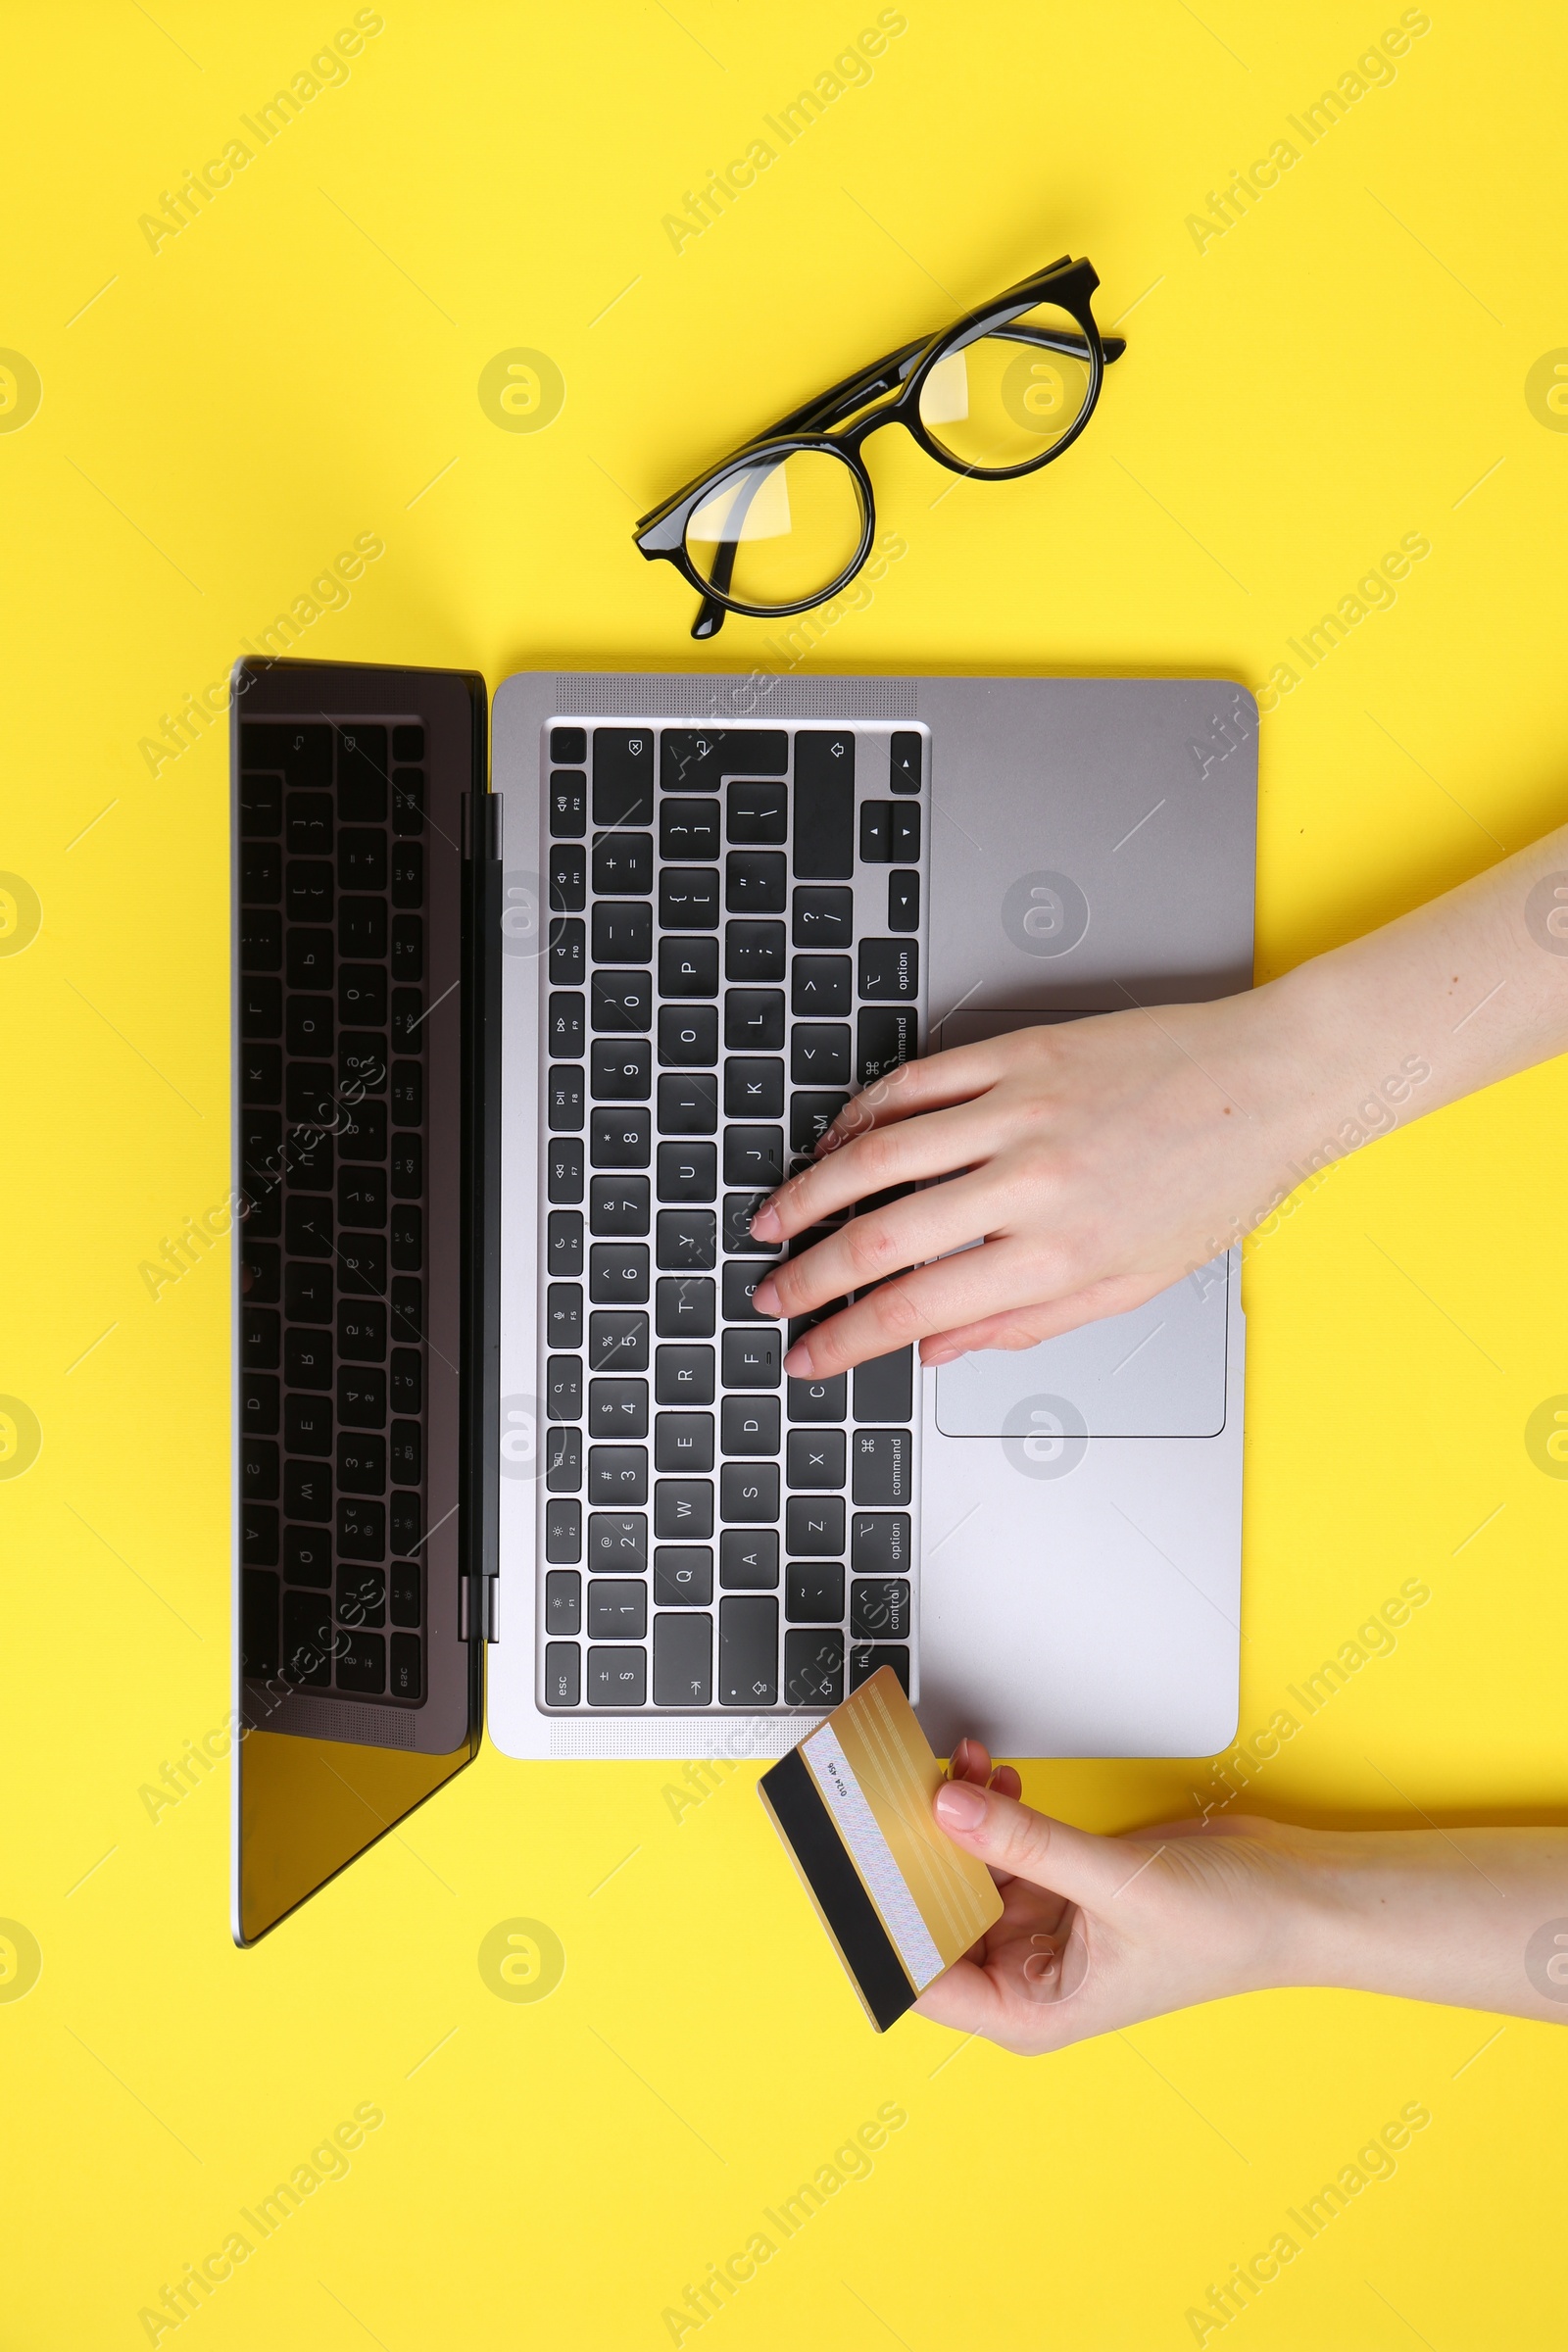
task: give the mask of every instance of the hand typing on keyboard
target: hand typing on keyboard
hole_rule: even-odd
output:
[[[1557,949],[1541,952],[1558,912],[1549,895],[1568,860],[1567,827],[1438,901],[1246,995],[1199,1004],[1161,1005],[1028,1029],[911,1063],[867,1086],[834,1120],[809,1166],[787,1181],[756,1214],[753,1234],[774,1248],[895,1187],[929,1186],[845,1222],[827,1238],[775,1266],[755,1294],[759,1311],[799,1320],[855,1292],[855,1302],[803,1333],[784,1361],[791,1378],[823,1378],[918,1339],[926,1364],[984,1348],[1019,1348],[1142,1303],[1271,1219],[1308,1178],[1375,1136],[1568,1048],[1568,1010]]]

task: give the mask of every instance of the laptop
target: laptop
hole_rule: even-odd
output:
[[[1244,1342],[1237,1253],[1193,1272],[1143,1308],[1033,1348],[924,1370],[908,1348],[823,1382],[784,1374],[792,1328],[758,1315],[752,1294],[777,1255],[750,1236],[756,1203],[806,1157],[848,1099],[906,1058],[1027,1024],[1232,994],[1251,982],[1257,711],[1229,681],[517,674],[495,694],[468,673],[283,662],[239,663],[233,711],[234,1184],[244,1222],[235,1270],[235,1937],[253,1942],[472,1758],[482,1730],[514,1757],[776,1757],[879,1668],[895,1671],[939,1752],[968,1731],[1002,1754],[1091,1756],[1210,1753],[1237,1721]]]

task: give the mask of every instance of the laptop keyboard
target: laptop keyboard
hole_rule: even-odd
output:
[[[913,1352],[906,1348],[835,1378],[806,1384],[782,1374],[782,1356],[804,1328],[760,1318],[751,1294],[779,1253],[751,1239],[753,1209],[810,1151],[854,1092],[917,1054],[921,1032],[927,886],[926,737],[916,729],[640,726],[549,728],[545,814],[551,916],[546,950],[541,1376],[545,1431],[540,1570],[541,1703],[555,1711],[826,1709],[887,1662],[910,1690],[918,1474]]]
[[[362,1700],[417,1703],[425,1696],[423,1546],[426,1518],[426,880],[424,730],[420,725],[247,721],[240,724],[239,892],[240,1159],[245,1198],[241,1323],[242,1642],[246,1677]]]

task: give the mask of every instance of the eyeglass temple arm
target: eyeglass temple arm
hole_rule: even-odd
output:
[[[717,635],[723,624],[727,608],[718,600],[730,588],[739,541],[738,536],[730,536],[718,543],[712,569],[711,587],[718,591],[717,597],[710,593],[704,596],[692,625],[691,636],[704,642]],[[758,474],[744,482],[734,500],[727,521],[732,531],[738,532],[743,525],[747,512],[761,486],[762,476]]]

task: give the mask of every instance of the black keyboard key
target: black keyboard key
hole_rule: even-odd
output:
[[[423,1541],[424,1533],[420,1500],[417,1494],[394,1490],[391,1496],[389,1518],[389,1542],[391,1550],[395,1555],[409,1556],[416,1554]]]
[[[337,1580],[336,1614],[338,1623],[345,1626],[380,1628],[385,1623],[385,1573],[380,1566],[341,1570]]]
[[[786,1548],[793,1558],[842,1558],[845,1547],[845,1504],[839,1496],[792,1495],[786,1503]]]
[[[333,839],[333,810],[330,793],[291,791],[285,800],[285,846],[290,856],[327,857],[331,855]]]
[[[847,1087],[851,1080],[851,1033],[848,1024],[799,1022],[792,1031],[790,1073],[793,1084],[816,1087]]]
[[[718,1696],[722,1705],[749,1708],[772,1706],[777,1700],[778,1640],[778,1605],[775,1598],[747,1596],[723,1599],[719,1607],[719,1658]]]
[[[391,780],[392,820],[395,832],[402,836],[416,835],[422,831],[424,819],[424,779],[422,771],[412,766],[394,767]]]
[[[593,1096],[600,1102],[648,1102],[651,1092],[652,1056],[649,1042],[641,1037],[595,1039],[591,1050],[590,1074]]]
[[[777,1256],[782,1245],[758,1239],[751,1233],[751,1221],[767,1194],[765,1189],[726,1194],[722,1202],[720,1225],[725,1252]]]
[[[330,1332],[306,1327],[289,1330],[283,1344],[283,1371],[289,1387],[328,1392],[332,1384],[332,1344]],[[280,1318],[273,1314],[269,1317],[274,1337],[270,1363],[274,1367],[278,1361],[275,1336]],[[258,1311],[249,1309],[248,1321]],[[247,1353],[247,1362],[255,1360]]]
[[[586,858],[583,850],[567,846],[552,847],[549,863],[550,911],[560,913],[581,912],[586,906]]]
[[[849,1014],[853,1005],[853,964],[849,956],[801,954],[796,956],[791,971],[791,1009],[799,1016],[817,1018]]]
[[[547,1493],[553,1494],[574,1494],[580,1491],[582,1480],[580,1432],[573,1428],[560,1427],[547,1430],[545,1452]]]
[[[711,1620],[706,1616],[673,1614],[655,1617],[653,1647],[653,1691],[656,1707],[707,1707],[711,1701]]]
[[[727,731],[718,729],[669,729],[664,732],[662,748],[662,779],[665,790],[715,789],[721,777],[738,773],[761,776],[783,776],[787,762],[787,738],[783,730],[739,728]]]
[[[660,1143],[657,1154],[657,1184],[659,1200],[662,1202],[710,1202],[715,1199],[717,1188],[717,1152],[714,1144],[701,1141]]]
[[[652,957],[653,910],[650,902],[635,900],[596,902],[592,916],[592,952],[596,964],[622,964],[645,963]]]
[[[713,1534],[713,1489],[709,1479],[669,1479],[656,1482],[654,1505],[654,1534],[662,1541],[703,1542]]]
[[[804,1624],[840,1624],[845,1612],[845,1572],[841,1563],[808,1561],[789,1564],[786,1575],[786,1617],[793,1622]]]
[[[771,1269],[765,1262],[744,1261],[725,1265],[722,1278],[722,1311],[725,1322],[760,1321],[754,1304],[754,1294],[757,1286]]]
[[[418,1421],[399,1420],[392,1424],[388,1448],[388,1465],[391,1478],[396,1484],[417,1486],[422,1480],[422,1434]]]
[[[847,1438],[844,1430],[807,1428],[791,1430],[787,1450],[787,1480],[792,1489],[805,1492],[843,1490],[847,1477]]]
[[[656,1472],[670,1474],[695,1474],[712,1470],[714,1454],[714,1427],[712,1414],[662,1412],[655,1417],[654,1463]]]
[[[662,931],[712,930],[719,920],[719,878],[716,868],[664,867],[659,880],[659,922]]]
[[[648,1502],[648,1457],[646,1448],[639,1446],[590,1446],[588,1456],[588,1494],[591,1504],[602,1507],[641,1507]]]
[[[866,1086],[905,1062],[914,1059],[918,1053],[917,1017],[913,1007],[892,1004],[862,1007],[858,1019],[857,1075],[859,1083]]]
[[[795,735],[794,832],[793,864],[798,879],[848,880],[854,873],[855,738],[851,730],[801,730]]]
[[[282,1096],[282,1059],[279,1046],[247,1042],[241,1049],[241,1098],[248,1103],[278,1103]]]
[[[787,1384],[786,1407],[790,1421],[797,1424],[819,1424],[842,1423],[847,1415],[847,1375],[841,1374],[830,1378],[806,1381],[791,1377]]]
[[[286,950],[287,980],[290,988],[318,990],[331,987],[335,957],[333,936],[330,931],[309,926],[292,926],[288,934]]]
[[[640,1646],[589,1647],[587,1654],[587,1698],[590,1706],[620,1709],[641,1707],[646,1701],[646,1653]]]
[[[586,1047],[586,1001],[581,993],[554,992],[549,999],[549,1046],[553,1055],[580,1057]]]
[[[782,846],[788,836],[788,791],[783,783],[747,781],[730,784],[727,793],[727,828],[729,843],[739,846]]]
[[[386,954],[388,926],[387,910],[383,901],[376,899],[350,898],[339,901],[337,937],[338,953],[345,956],[374,961]]]
[[[347,1365],[339,1371],[337,1379],[337,1416],[345,1426],[366,1429],[383,1429],[387,1419],[387,1396],[386,1374],[379,1366]],[[291,1400],[291,1405],[296,1401],[309,1410],[310,1399]],[[299,1448],[308,1451],[326,1450],[316,1446]],[[315,1408],[328,1414],[329,1407]]]
[[[851,1522],[851,1565],[857,1574],[884,1572],[909,1574],[911,1565],[910,1518],[906,1513],[876,1514],[855,1512]]]
[[[551,1283],[547,1291],[546,1338],[552,1348],[580,1348],[583,1337],[583,1297],[580,1285],[565,1283]]]
[[[389,1694],[397,1699],[417,1700],[421,1694],[420,1643],[416,1636],[407,1633],[393,1633],[389,1642]]]
[[[587,975],[587,950],[585,924],[579,917],[554,917],[551,922],[548,967],[549,981],[556,986],[580,987],[585,984]]]
[[[916,730],[899,730],[892,735],[890,747],[890,788],[896,794],[918,794],[921,789],[923,739]]]
[[[242,1642],[243,1670],[246,1676],[262,1679],[277,1674],[279,1666],[279,1630],[280,1583],[276,1574],[246,1567],[242,1579]]]
[[[385,1690],[385,1637],[379,1633],[356,1632],[341,1635],[336,1655],[336,1684],[339,1690],[364,1695],[382,1695]]]
[[[393,1137],[389,1159],[389,1176],[390,1190],[394,1199],[418,1200],[423,1194],[423,1141],[417,1133],[400,1131]]]
[[[861,862],[867,864],[889,864],[894,858],[893,834],[894,803],[888,802],[868,801],[861,806],[859,816],[859,852]]]
[[[387,1109],[385,1104],[370,1099],[354,1105],[340,1105],[337,1111],[338,1149],[345,1159],[385,1160],[388,1152]]]
[[[337,1212],[340,1225],[352,1227],[380,1227],[386,1224],[388,1203],[386,1175],[382,1169],[368,1165],[348,1164],[339,1171],[337,1182]]]
[[[261,1436],[254,1436],[247,1431],[242,1434],[241,1450],[241,1479],[243,1495],[249,1500],[274,1501],[278,1498],[280,1484],[280,1454],[277,1445]]]
[[[241,897],[249,905],[277,905],[283,894],[283,859],[280,844],[249,842],[243,847],[241,855]]]
[[[331,1257],[334,1247],[332,1206],[329,1199],[305,1195],[294,1195],[286,1203],[284,1246],[292,1256]]]
[[[853,944],[855,932],[853,892],[841,889],[796,889],[791,911],[793,944],[799,949],[809,950],[845,949]]]
[[[751,1391],[776,1390],[781,1382],[782,1337],[775,1326],[760,1325],[754,1327],[725,1331],[720,1344],[723,1384],[726,1390]]]
[[[359,827],[343,830],[339,835],[337,845],[337,875],[339,889],[346,891],[382,892],[387,886],[387,835],[383,829]]]
[[[722,1521],[732,1527],[770,1526],[778,1519],[780,1498],[779,1470],[776,1462],[727,1463],[721,1469],[719,1479],[719,1508]]]
[[[387,728],[377,724],[351,724],[337,730],[337,764],[339,805],[343,814],[352,821],[381,821],[385,814],[385,791],[388,763]]]
[[[583,1145],[579,1138],[551,1138],[547,1152],[547,1196],[550,1203],[567,1205],[579,1203],[583,1198],[584,1170]]]
[[[546,1645],[544,1688],[544,1703],[550,1708],[576,1708],[580,1700],[581,1651],[575,1642],[551,1642]]]
[[[597,895],[611,898],[650,892],[653,888],[654,855],[652,834],[619,831],[596,837],[592,857],[593,889]]]
[[[784,998],[781,991],[732,990],[726,994],[724,1008],[725,1046],[730,1052],[770,1053],[782,1050],[784,1043]]]
[[[339,1285],[346,1294],[379,1298],[386,1295],[388,1279],[387,1245],[383,1234],[349,1233],[340,1235],[337,1251]]]
[[[276,1506],[243,1502],[241,1512],[242,1559],[247,1566],[275,1567],[278,1559],[279,1516]]]
[[[850,1100],[847,1094],[801,1093],[791,1097],[790,1129],[790,1149],[795,1154],[812,1154],[821,1139],[830,1129]]]
[[[728,981],[739,984],[779,981],[786,975],[786,928],[781,921],[732,920],[724,925],[725,976]]]
[[[284,1533],[284,1572],[289,1582],[324,1590],[330,1585],[332,1554],[330,1538],[316,1527],[290,1527]]]
[[[338,1069],[340,1085],[346,1094],[351,1088],[378,1094],[386,1085],[388,1076],[387,1040],[382,1034],[347,1030],[340,1035],[338,1045]]]
[[[717,995],[719,975],[718,946],[715,938],[666,936],[660,939],[658,956],[660,995],[668,998],[711,998]]]
[[[715,1286],[711,1278],[698,1275],[662,1276],[657,1285],[655,1329],[660,1339],[699,1341],[712,1338],[715,1326]]]
[[[333,1481],[330,1465],[319,1461],[289,1460],[284,1479],[284,1506],[291,1519],[324,1526],[332,1517]]]
[[[579,764],[587,759],[587,741],[585,728],[570,725],[553,727],[550,736],[550,757],[553,762]]]
[[[883,1641],[906,1641],[910,1634],[910,1584],[903,1578],[857,1581],[852,1587],[851,1631],[853,1638]]]
[[[420,1574],[417,1562],[396,1561],[390,1565],[388,1584],[389,1596],[388,1611],[391,1624],[396,1627],[416,1627],[420,1623],[421,1615]],[[572,1505],[563,1504],[555,1507],[570,1509]]]
[[[628,1580],[591,1580],[588,1587],[587,1631],[592,1639],[619,1641],[643,1640],[647,1630],[647,1588],[645,1584]]]
[[[547,1231],[547,1269],[551,1275],[565,1278],[580,1276],[583,1270],[583,1220],[581,1215],[567,1211],[557,1211],[550,1214]]]
[[[918,944],[911,940],[865,939],[858,945],[858,989],[862,999],[908,1001],[916,995],[918,987]]]
[[[248,1302],[256,1304],[274,1304],[278,1302],[280,1280],[280,1258],[277,1244],[253,1239],[246,1233],[242,1247],[242,1294]]]
[[[334,1295],[331,1267],[313,1264],[287,1266],[284,1272],[284,1307],[291,1322],[331,1322]]]
[[[779,1583],[779,1552],[777,1532],[771,1529],[733,1529],[722,1532],[719,1541],[719,1579],[722,1589],[746,1591],[775,1591]]]
[[[650,1189],[647,1177],[631,1176],[594,1177],[590,1188],[589,1230],[595,1236],[623,1238],[647,1235],[650,1222]]]
[[[596,1512],[590,1515],[587,1551],[589,1568],[599,1572],[612,1571],[624,1574],[644,1573],[648,1566],[648,1521],[645,1513]]]
[[[581,840],[587,835],[586,774],[577,769],[561,769],[551,774],[548,794],[551,835],[557,840]]]
[[[582,1376],[580,1360],[576,1355],[551,1355],[547,1362],[545,1394],[546,1412],[551,1421],[575,1422],[582,1416]]]
[[[343,1497],[338,1500],[336,1516],[336,1547],[341,1560],[373,1563],[384,1559],[386,1551],[386,1519],[384,1502],[372,1499]]]
[[[652,1028],[653,976],[650,971],[595,971],[590,988],[593,1028],[600,1033],[648,1033]]]
[[[719,805],[716,799],[668,798],[662,801],[660,811],[660,855],[663,860],[702,862],[716,860],[721,848]]]
[[[849,1681],[851,1692],[858,1689],[885,1664],[893,1668],[906,1695],[910,1692],[909,1649],[905,1645],[858,1645],[851,1648]]]
[[[658,1219],[655,1261],[662,1270],[700,1272],[710,1270],[716,1265],[716,1219],[710,1210],[661,1210]]]
[[[638,1311],[602,1309],[589,1314],[588,1362],[594,1372],[646,1372],[649,1368],[650,1332],[648,1314]]]
[[[392,852],[391,899],[394,907],[416,909],[422,907],[424,896],[424,854],[422,845],[416,842],[396,842]]]
[[[285,1109],[288,1120],[304,1124],[324,1126],[333,1119],[335,1104],[335,1089],[333,1072],[330,1063],[291,1063],[287,1072]]]
[[[589,1385],[587,1423],[590,1437],[601,1442],[641,1441],[648,1436],[648,1388],[645,1379],[593,1379]],[[580,1413],[580,1392],[574,1410],[560,1417],[576,1419]]]
[[[649,1298],[650,1254],[646,1243],[594,1244],[590,1250],[588,1295],[593,1304],[636,1306],[644,1304]]]
[[[654,784],[654,737],[650,730],[593,729],[593,818],[596,826],[627,827],[651,825],[653,817]]]
[[[329,1606],[324,1598],[308,1592],[292,1592],[283,1597],[281,1673],[290,1685],[300,1688],[329,1688],[331,1680],[332,1637]]]
[[[653,1599],[656,1608],[708,1606],[712,1600],[713,1563],[710,1546],[660,1546],[655,1550],[653,1573]]]
[[[777,1454],[780,1441],[780,1408],[777,1396],[726,1396],[721,1411],[721,1447],[726,1456],[741,1458],[769,1457]]]
[[[248,1374],[243,1378],[241,1386],[241,1426],[246,1436],[272,1437],[278,1433],[280,1413],[280,1393],[278,1380],[273,1375]]]
[[[390,1366],[389,1396],[393,1409],[399,1413],[418,1413],[422,1408],[422,1368],[421,1359],[416,1349],[399,1349],[393,1350]]]
[[[920,917],[920,878],[917,872],[896,871],[889,876],[888,903],[888,929],[896,933],[909,933],[918,930]]]
[[[726,1118],[774,1119],[782,1116],[784,1107],[784,1065],[782,1060],[736,1057],[726,1061],[724,1073],[724,1103]]]
[[[844,1696],[844,1646],[842,1634],[835,1631],[812,1631],[803,1628],[785,1632],[783,1702],[787,1707],[822,1709],[836,1707]]]
[[[714,1135],[718,1125],[717,1079],[713,1073],[662,1074],[658,1088],[658,1125],[662,1135],[678,1137]]]
[[[590,1115],[590,1158],[594,1168],[641,1169],[649,1166],[652,1151],[651,1115],[647,1107],[622,1104],[610,1108],[595,1107]]]
[[[380,1300],[342,1301],[338,1309],[336,1329],[338,1355],[347,1361],[377,1364],[385,1361],[387,1349],[387,1308]]]
[[[726,1129],[723,1139],[723,1168],[725,1184],[770,1190],[783,1181],[785,1161],[783,1129],[772,1126],[733,1125]]]
[[[386,971],[379,965],[344,964],[338,974],[338,1010],[345,1026],[377,1028],[386,1025],[388,1013],[388,985]]]
[[[248,775],[242,777],[239,796],[242,833],[248,839],[278,836],[282,824],[282,780],[276,775]]]
[[[712,1347],[697,1345],[661,1346],[656,1352],[654,1386],[656,1403],[662,1405],[711,1405],[715,1393],[715,1354]]]
[[[281,981],[276,978],[249,975],[242,977],[240,989],[240,1017],[242,1034],[248,1040],[280,1038],[283,1027],[283,999]]]
[[[912,1348],[906,1348],[857,1365],[853,1374],[854,1410],[857,1421],[877,1423],[908,1421],[912,1413]]]
[[[787,880],[786,859],[780,851],[731,851],[725,861],[725,903],[727,911],[737,914],[782,914],[787,904]],[[736,977],[755,976],[737,972]]]
[[[911,1497],[913,1444],[909,1430],[886,1429],[860,1429],[856,1432],[853,1450],[853,1494],[856,1504],[876,1507],[908,1507]]]
[[[906,860],[914,861],[920,858],[922,821],[919,806],[895,806],[892,810],[891,829],[892,852],[895,862]]]
[[[282,968],[283,936],[281,915],[276,909],[253,909],[243,911],[239,919],[240,962],[245,973],[277,972]],[[323,934],[312,932],[291,934],[291,948],[294,938],[318,939]],[[290,970],[291,985],[300,985],[295,980]]]
[[[283,1172],[291,1188],[296,1191],[328,1191],[332,1189],[334,1156],[332,1137],[321,1129],[301,1128],[291,1132],[283,1156]]]
[[[552,1066],[549,1073],[548,1117],[551,1129],[558,1132],[579,1132],[584,1125],[585,1107],[584,1072],[580,1066],[557,1064]]]

